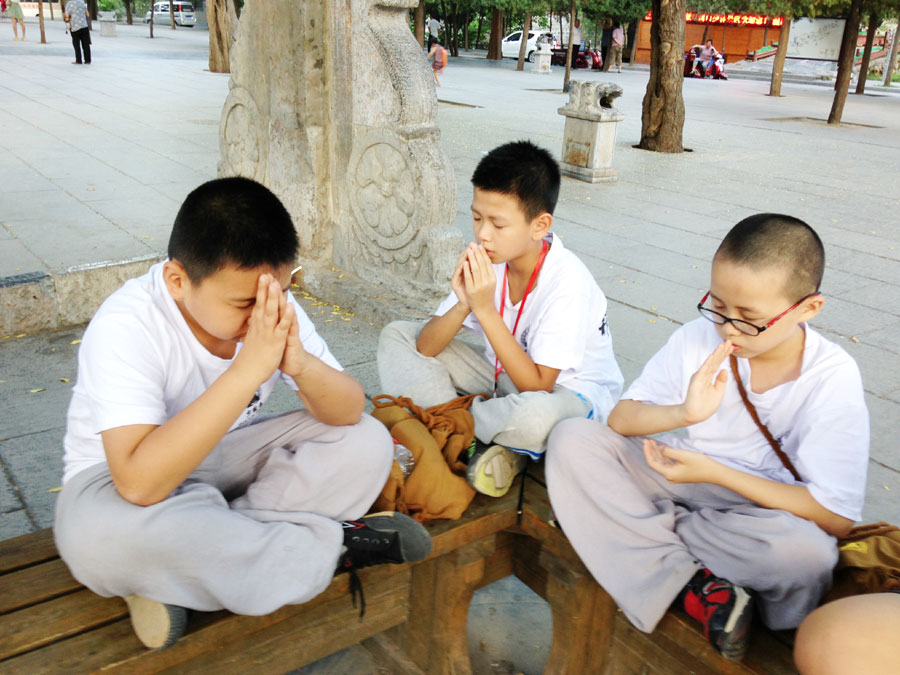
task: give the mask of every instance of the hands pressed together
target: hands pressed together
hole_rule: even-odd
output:
[[[492,263],[484,247],[473,242],[467,246],[460,256],[451,280],[451,286],[458,299],[460,305],[477,315],[486,310],[494,307],[494,294],[496,286],[496,277]]]
[[[249,376],[261,383],[267,380],[278,369],[292,377],[300,376],[313,357],[304,349],[299,336],[299,327],[293,303],[289,302],[278,281],[271,274],[261,274],[258,281],[256,300],[249,321],[249,328],[242,341],[243,345],[235,360],[235,364],[247,369]]]

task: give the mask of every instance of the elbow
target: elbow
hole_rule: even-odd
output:
[[[620,435],[627,435],[624,421],[620,406],[614,406],[607,419],[607,426]]]
[[[153,493],[153,491],[135,486],[125,486],[119,483],[114,483],[118,493],[124,500],[136,506],[144,507],[153,505],[162,501],[167,495],[159,496]]]

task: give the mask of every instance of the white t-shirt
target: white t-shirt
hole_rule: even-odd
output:
[[[860,520],[865,493],[869,446],[869,424],[861,377],[856,363],[843,349],[823,337],[807,325],[802,324],[806,333],[800,377],[760,394],[754,393],[749,386],[750,368],[747,359],[737,358],[742,382],[762,421],[779,441],[812,495],[825,508],[852,520]],[[717,412],[705,421],[685,428],[686,435],[665,434],[661,440],[672,447],[700,451],[733,468],[787,484],[796,483],[757,427],[743,403],[726,360],[729,379],[724,398]],[[691,377],[721,341],[714,324],[701,317],[679,328],[645,366],[642,373],[627,390],[622,398],[660,405],[680,404],[684,401]]]
[[[68,411],[64,450],[64,482],[83,469],[107,461],[99,432],[121,426],[139,424],[162,425],[200,396],[232,363],[233,359],[222,359],[211,354],[194,336],[165,286],[162,275],[163,263],[157,263],[143,276],[130,280],[105,300],[91,321],[83,337],[78,356],[78,377]],[[305,349],[332,367],[341,368],[301,307],[289,294],[298,318],[300,338]],[[230,429],[246,425],[255,417],[280,377],[293,389],[298,389],[291,378],[277,371],[259,390]]]
[[[439,36],[439,32],[441,27],[441,22],[435,18],[431,18],[428,22],[429,33],[436,38]]]
[[[621,394],[624,380],[614,355],[612,340],[607,320],[607,300],[588,269],[575,254],[565,249],[559,236],[550,234],[547,239],[552,243],[535,284],[526,301],[515,337],[534,363],[561,370],[556,383],[585,397],[593,408],[592,417],[604,421]],[[492,366],[495,362],[495,352],[473,312],[464,319],[463,327],[484,337],[485,357]],[[511,333],[521,304],[511,305],[508,287],[503,320]],[[493,268],[497,279],[494,302],[499,311],[503,283],[505,264],[494,264]],[[450,310],[458,301],[453,291],[434,313],[439,316]]]

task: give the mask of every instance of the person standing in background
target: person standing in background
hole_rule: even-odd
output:
[[[87,17],[87,8],[84,0],[70,0],[66,3],[64,20],[68,23],[75,52],[75,60],[72,64],[91,64],[91,40]],[[84,59],[82,62],[82,49],[84,54]]]
[[[616,21],[612,34],[612,42],[609,57],[609,68],[611,68],[614,59],[617,68],[617,72],[622,73],[622,56],[625,39],[625,35],[620,23]]]
[[[17,21],[22,30],[22,39],[24,42],[26,31],[24,21],[24,16],[20,4],[15,0],[11,0],[8,4],[7,16],[11,19],[13,30],[15,35],[14,40],[19,40],[17,23]]]

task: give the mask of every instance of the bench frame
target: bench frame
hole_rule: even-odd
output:
[[[338,575],[323,593],[304,605],[287,606],[268,616],[250,617],[221,612],[191,614],[186,635],[166,651],[145,650],[132,632],[124,601],[97,596],[73,579],[55,551],[51,529],[0,542],[0,673],[87,672],[101,669],[133,673],[242,671],[283,673],[358,643],[392,673],[471,674],[466,633],[467,612],[474,591],[513,573],[551,605],[554,638],[544,672],[555,674],[622,673],[795,673],[788,638],[755,628],[749,653],[741,665],[725,661],[710,647],[694,622],[679,612],[669,612],[652,635],[642,633],[629,624],[607,593],[593,579],[561,531],[549,525],[550,507],[538,468],[537,476],[522,477],[506,497],[497,500],[478,496],[460,521],[437,521],[428,525],[435,546],[431,557],[415,565],[384,565],[359,571],[368,606],[362,621],[350,600],[348,575]]]

